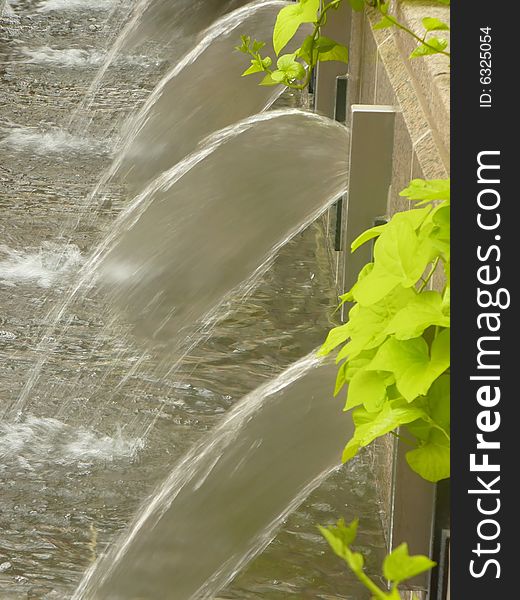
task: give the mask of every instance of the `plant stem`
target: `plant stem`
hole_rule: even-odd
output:
[[[434,261],[432,265],[431,269],[428,275],[421,285],[418,290],[418,293],[422,292],[430,280],[434,273],[436,269],[440,259],[440,257],[437,257]]]
[[[319,34],[321,27],[325,24],[327,12],[332,8],[339,5],[342,2],[337,0],[332,0],[330,3],[323,7],[317,22],[315,22],[312,34],[312,40],[310,46],[310,57],[311,63],[308,67],[305,79],[302,84],[288,84],[288,87],[299,90],[305,89],[308,85],[313,71],[315,67],[313,54],[317,34]]]
[[[371,591],[375,598],[381,600],[387,600],[387,596],[385,592],[378,587],[363,571],[354,571],[355,574],[364,586]]]
[[[415,447],[418,445],[416,444],[407,438],[402,435],[403,434],[398,434],[398,433],[394,431],[390,431],[390,434],[397,438],[398,439],[411,446]]]
[[[377,5],[377,9],[382,16],[387,18],[390,21],[398,28],[412,36],[415,39],[421,44],[424,45],[433,50],[437,53],[450,57],[450,53],[443,50],[440,50],[434,46],[430,45],[425,39],[420,37],[414,32],[402,24],[398,21],[393,16],[386,13],[381,9],[381,4],[378,0]],[[425,35],[426,38],[426,32]]]

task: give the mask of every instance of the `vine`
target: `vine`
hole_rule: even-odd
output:
[[[271,86],[282,84],[293,89],[302,90],[308,86],[315,68],[319,62],[336,61],[348,63],[348,48],[332,39],[321,34],[322,27],[326,24],[330,11],[337,10],[345,0],[330,0],[322,3],[321,0],[298,0],[298,2],[281,9],[277,16],[273,32],[272,43],[276,58],[276,67],[273,68],[274,60],[269,56],[262,56],[261,52],[267,43],[254,39],[247,35],[241,36],[241,45],[234,48],[250,57],[250,66],[241,75],[246,76],[260,73],[264,76],[258,85]],[[353,10],[360,11],[368,6],[376,9],[380,15],[380,21],[374,25],[374,30],[395,27],[410,35],[418,42],[418,46],[412,51],[410,58],[438,54],[450,56],[447,49],[448,40],[432,36],[432,32],[449,30],[449,26],[438,18],[426,17],[422,20],[424,31],[419,35],[400,22],[389,11],[390,1],[374,0],[348,0]],[[293,38],[300,27],[305,24],[312,24],[312,32],[304,40],[301,46],[291,53],[279,55]],[[434,0],[440,3],[449,5],[451,0]]]
[[[341,518],[336,525],[325,527],[319,526],[319,529],[336,555],[343,559],[359,580],[371,593],[374,600],[400,600],[399,587],[401,583],[431,569],[437,564],[424,555],[409,556],[408,547],[406,543],[401,544],[385,557],[382,568],[384,578],[390,582],[390,591],[385,591],[370,578],[364,571],[364,558],[362,554],[351,549],[351,545],[355,542],[358,524],[357,519],[348,525]]]
[[[339,365],[335,389],[336,396],[348,382],[345,411],[352,410],[355,432],[343,451],[343,462],[355,457],[360,448],[405,424],[412,448],[405,454],[409,466],[426,480],[435,482],[450,476],[450,355],[450,191],[449,180],[427,180],[416,179],[400,194],[418,203],[419,208],[395,214],[389,222],[365,231],[352,244],[352,252],[374,238],[374,260],[362,269],[355,284],[349,292],[340,297],[342,303],[353,302],[347,322],[331,330],[319,353],[324,356],[339,348],[336,361]],[[445,283],[442,291],[428,290],[429,283],[441,266]]]

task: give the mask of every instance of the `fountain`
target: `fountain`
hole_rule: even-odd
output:
[[[123,24],[111,48],[58,48],[48,40],[36,49],[22,39],[8,74],[43,72],[68,82],[76,76],[90,81],[60,119],[22,122],[16,110],[6,118],[0,153],[8,156],[8,180],[17,182],[7,199],[57,192],[51,177],[67,164],[72,180],[70,209],[54,221],[44,209],[39,213],[45,228],[26,227],[30,241],[11,233],[0,248],[0,291],[10,318],[1,328],[0,351],[15,367],[3,407],[6,417],[0,429],[1,475],[6,483],[2,510],[11,517],[0,547],[0,593],[23,594],[25,585],[33,585],[32,598],[119,599],[172,597],[181,600],[216,597],[268,546],[287,519],[333,472],[339,474],[334,494],[362,510],[363,503],[344,489],[358,486],[361,471],[337,471],[341,447],[349,432],[349,422],[340,417],[341,403],[327,397],[335,368],[308,354],[323,336],[334,297],[320,225],[310,225],[346,190],[348,131],[343,126],[302,109],[286,108],[266,112],[283,89],[258,88],[251,78],[238,78],[243,57],[231,51],[242,31],[254,31],[267,38],[281,1],[209,2],[42,0],[30,17],[43,24],[67,18],[73,31],[75,15]],[[136,68],[153,81],[106,116],[111,86]],[[142,58],[164,44],[162,56],[172,53],[159,67]],[[336,516],[332,508],[312,515],[307,527]],[[296,594],[310,584],[305,579],[293,585]],[[337,584],[321,578],[324,594]],[[52,175],[36,186],[35,172]],[[93,81],[82,74],[99,65]],[[24,230],[15,212],[15,232]],[[347,576],[337,585],[355,586]],[[366,544],[381,544],[376,533]]]

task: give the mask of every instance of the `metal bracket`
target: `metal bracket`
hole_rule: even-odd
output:
[[[345,208],[343,244],[345,255],[342,289],[346,291],[354,284],[361,269],[370,259],[371,250],[369,246],[362,246],[353,255],[350,251],[351,244],[363,231],[371,227],[375,219],[384,216],[387,211],[388,191],[391,183],[394,139],[394,130],[396,107],[381,105],[365,105],[353,104],[350,109],[350,123],[349,180]]]

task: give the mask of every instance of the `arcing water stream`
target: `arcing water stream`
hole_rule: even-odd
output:
[[[242,2],[108,2],[104,0],[19,0],[0,40],[4,72],[0,88],[3,136],[0,142],[1,227],[0,266],[0,377],[3,408],[11,415],[0,426],[1,485],[0,598],[71,598],[86,568],[103,554],[75,593],[76,598],[251,598],[364,598],[363,592],[327,551],[314,526],[340,516],[361,518],[366,537],[360,541],[374,561],[382,545],[368,455],[325,478],[336,463],[349,429],[336,403],[326,397],[334,379],[330,367],[316,367],[312,356],[289,367],[321,342],[335,298],[321,224],[309,225],[342,192],[346,177],[346,132],[341,126],[305,112],[288,109],[257,115],[275,96],[240,78],[240,57],[230,51],[242,29],[269,32],[280,2],[264,1],[229,12]],[[79,123],[89,123],[88,135],[78,135]],[[196,33],[229,11],[197,39]],[[181,16],[187,27],[168,27]],[[284,103],[299,100],[286,94]]]
[[[322,395],[327,379],[334,376],[334,365],[321,366],[311,354],[295,364],[277,378],[246,396],[214,430],[187,453],[137,516],[128,533],[86,578],[73,598],[159,598],[166,589],[171,599],[213,598],[240,568],[268,543],[283,520],[339,463],[337,449],[350,429],[333,416],[341,405]],[[291,435],[291,429],[298,431],[298,436]]]

